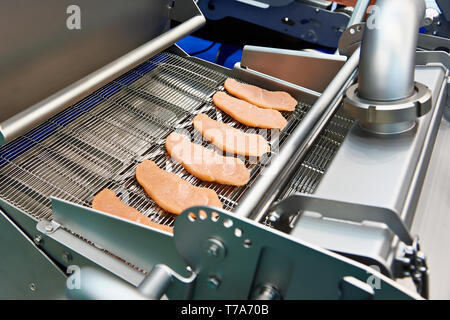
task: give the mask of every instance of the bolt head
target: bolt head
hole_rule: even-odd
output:
[[[216,258],[224,258],[226,254],[226,249],[225,244],[221,241],[217,239],[213,238],[208,238],[204,244],[204,249],[208,256]]]
[[[207,251],[210,256],[212,256],[216,257],[218,255],[219,247],[215,244],[211,244]]]
[[[43,242],[43,240],[41,236],[40,235],[36,235],[38,236],[34,237],[34,243],[37,245],[41,245]]]
[[[269,219],[268,217],[269,221],[270,221],[274,223],[278,221],[280,219],[280,215],[276,212],[271,212],[269,215]]]
[[[209,277],[208,276],[207,282],[207,286],[212,289],[216,289],[220,286],[221,282],[221,281],[217,276],[213,275]]]

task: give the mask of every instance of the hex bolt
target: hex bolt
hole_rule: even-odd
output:
[[[213,238],[210,238],[205,242],[204,247],[205,251],[208,255],[209,256],[215,258],[224,258],[226,254],[226,249],[225,244],[221,241],[217,239]]]
[[[39,246],[40,245],[44,244],[43,243],[43,240],[41,236],[39,235],[38,235],[34,237],[34,243]]]
[[[29,283],[29,290],[33,292],[36,291],[36,285],[33,283]]]
[[[220,286],[221,282],[221,281],[217,276],[213,275],[209,277],[208,276],[207,282],[207,286],[212,289],[216,289]]]
[[[208,249],[207,251],[210,256],[214,256],[214,257],[218,256],[219,247],[216,244],[212,243]]]
[[[277,222],[280,218],[280,216],[277,212],[273,211],[271,213],[270,211],[269,218],[268,216],[269,221],[273,223]]]

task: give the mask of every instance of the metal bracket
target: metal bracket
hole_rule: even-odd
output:
[[[345,63],[347,59],[343,56],[311,52],[252,46],[244,46],[241,62],[241,66],[263,73],[318,92],[323,92],[327,86],[333,79]],[[312,74],[316,75],[313,77],[309,76]]]
[[[360,46],[363,38],[365,26],[365,21],[354,25],[346,29],[340,38],[338,44],[339,52],[341,55],[350,56],[358,46]],[[427,34],[420,34],[419,32],[418,38],[417,47],[423,50],[436,51],[445,51],[448,53],[450,49],[450,40],[446,38],[436,36]]]
[[[345,220],[355,222],[372,221],[386,224],[393,233],[398,236],[401,241],[409,245],[413,244],[413,239],[404,224],[401,220],[397,213],[389,209],[371,206],[362,204],[345,202],[337,200],[320,198],[314,195],[297,193],[275,204],[270,210],[280,214],[297,212],[298,210],[309,211],[320,213],[324,217]]]
[[[358,23],[346,29],[342,35],[339,40],[338,45],[339,54],[350,57],[353,53],[361,44],[364,31],[365,23]]]
[[[413,280],[419,294],[426,299],[430,298],[429,297],[428,278],[428,267],[426,262],[426,258],[423,252],[421,251],[418,237],[415,237],[413,244],[409,246],[402,244],[400,245],[395,259],[398,265],[397,269],[398,276],[402,278],[409,277]]]
[[[288,299],[339,299],[348,297],[347,289],[342,290],[341,285],[355,287],[346,277],[352,277],[358,280],[357,284],[366,283],[372,277],[380,280],[380,286],[374,289],[373,299],[400,299],[421,298],[417,294],[402,288],[395,282],[372,269],[364,265],[280,232],[263,226],[249,219],[236,217],[224,210],[207,207],[193,207],[180,214],[175,223],[174,230],[175,245],[179,253],[194,272],[198,274],[193,294],[193,299],[247,299],[253,297],[269,297]],[[223,254],[216,255],[203,244],[208,243],[212,239],[227,251]],[[360,291],[362,287],[358,284],[355,290]]]
[[[450,41],[449,39],[431,35],[425,34],[419,34],[418,41],[418,47],[425,50],[436,51],[444,51],[448,53],[450,50]]]

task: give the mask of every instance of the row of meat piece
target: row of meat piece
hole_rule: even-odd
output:
[[[269,91],[252,85],[244,84],[230,78],[225,81],[224,87],[228,93],[220,91],[215,93],[213,97],[214,105],[237,121],[251,127],[270,129],[283,129],[287,122],[279,111],[294,111],[298,102],[287,93],[279,91]],[[240,186],[247,184],[250,178],[250,173],[241,159],[231,156],[223,156],[198,144],[193,143],[177,132],[172,132],[166,139],[165,146],[169,155],[178,162],[190,173],[203,181],[214,182],[227,185]],[[175,214],[179,214],[188,207],[203,205],[221,208],[223,207],[216,192],[210,188],[197,187],[176,175],[159,168],[152,160],[145,160],[136,167],[136,179],[148,195],[165,211]],[[207,140],[221,150],[229,154],[259,157],[270,151],[270,145],[263,136],[256,134],[248,134],[229,125],[212,119],[205,114],[197,114],[193,120],[193,126]],[[112,190],[104,189],[93,198],[92,207],[97,210],[172,233],[172,227],[156,223],[133,208],[122,202]]]

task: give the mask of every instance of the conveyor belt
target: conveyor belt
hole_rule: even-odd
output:
[[[218,90],[222,90],[227,75],[205,67],[191,60],[164,52],[156,56],[112,82],[20,138],[0,149],[0,197],[37,219],[52,219],[49,196],[54,196],[90,207],[93,196],[106,187],[115,190],[121,199],[155,221],[172,226],[175,216],[160,209],[145,193],[134,178],[135,167],[144,159],[152,159],[158,166],[176,174],[195,185],[214,189],[227,210],[233,210],[242,196],[281,148],[285,140],[311,107],[301,102],[293,113],[282,113],[288,120],[288,124],[282,132],[250,128],[237,123],[227,115],[213,106],[211,97]],[[244,187],[225,186],[214,183],[202,182],[190,174],[179,164],[171,160],[164,148],[165,137],[176,129],[192,136],[195,141],[207,147],[214,147],[202,139],[192,126],[192,118],[198,113],[206,113],[212,118],[222,121],[247,132],[255,132],[263,135],[271,142],[272,152],[259,159],[241,157],[251,172],[250,182]],[[335,116],[302,165],[292,189],[304,192],[312,192],[345,134],[350,120],[340,116]]]

